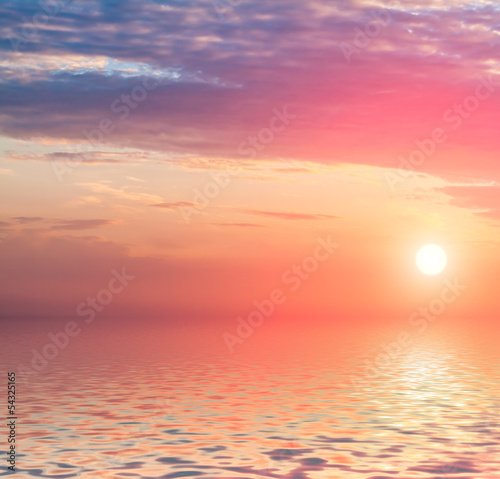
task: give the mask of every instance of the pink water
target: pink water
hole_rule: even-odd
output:
[[[223,478],[388,478],[500,478],[500,364],[494,341],[439,333],[425,336],[401,353],[374,379],[363,372],[364,360],[373,355],[379,340],[337,339],[300,350],[295,343],[286,348],[286,337],[275,348],[257,347],[232,356],[218,342],[218,335],[205,339],[155,326],[150,331],[113,326],[79,337],[37,376],[18,386],[19,444],[18,477],[174,478],[178,477]],[[17,367],[20,361],[29,361],[31,348],[42,347],[48,326],[38,323],[10,333],[3,357],[2,372]],[[354,373],[363,380],[353,385],[351,380]],[[0,476],[9,474],[3,466]]]

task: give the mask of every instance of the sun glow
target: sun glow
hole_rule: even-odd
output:
[[[421,272],[427,275],[435,275],[441,273],[447,265],[447,256],[445,251],[440,246],[433,244],[428,244],[419,249],[416,258],[416,262],[417,266]]]

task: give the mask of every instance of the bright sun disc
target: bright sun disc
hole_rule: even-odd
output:
[[[419,269],[422,273],[429,275],[436,275],[443,271],[447,263],[447,256],[444,250],[439,246],[432,244],[428,244],[419,249],[416,258],[416,262]]]

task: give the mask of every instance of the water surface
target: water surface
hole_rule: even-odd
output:
[[[178,338],[161,340],[128,331],[118,334],[109,332],[100,337],[88,335],[77,340],[40,374],[18,388],[19,477],[175,478],[179,477],[222,478],[370,478],[500,478],[500,378],[496,348],[471,339],[436,335],[422,337],[412,346],[403,350],[375,374],[367,370],[365,361],[373,361],[379,339],[361,345],[332,339],[332,346],[307,353],[294,348],[256,349],[233,355],[221,348],[199,348],[200,338],[194,347],[179,345]],[[27,332],[22,341],[27,354],[15,360],[29,359],[29,347],[41,346],[45,328],[38,326],[36,332]],[[3,369],[13,367],[5,362]]]

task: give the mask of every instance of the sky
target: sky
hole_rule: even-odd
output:
[[[172,324],[209,324],[235,329],[238,316],[246,317],[277,289],[284,294],[272,315],[276,324],[363,324],[402,320],[437,296],[448,280],[464,286],[464,294],[444,315],[469,321],[494,321],[499,310],[495,285],[499,274],[500,171],[498,165],[500,104],[499,37],[500,6],[495,1],[332,1],[296,0],[260,2],[250,0],[142,1],[15,1],[0,3],[0,209],[1,318],[20,320],[83,317],[90,307],[100,317],[154,320]],[[415,255],[420,245],[437,242],[448,254],[448,266],[440,276],[426,277],[415,268]]]

